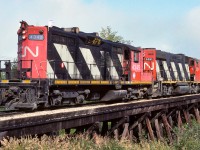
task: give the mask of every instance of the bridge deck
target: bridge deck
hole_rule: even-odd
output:
[[[74,128],[90,124],[97,122],[102,122],[120,118],[127,116],[131,116],[140,114],[148,112],[152,112],[172,108],[178,108],[183,106],[186,107],[191,104],[198,104],[200,101],[200,94],[193,95],[188,95],[177,97],[173,97],[157,99],[132,101],[125,103],[108,104],[104,105],[103,104],[95,106],[87,106],[75,108],[65,108],[54,110],[48,110],[28,113],[24,114],[7,116],[0,118],[0,139],[6,136],[14,136],[18,137],[24,135],[30,135],[41,134],[59,130],[62,129],[67,129]]]

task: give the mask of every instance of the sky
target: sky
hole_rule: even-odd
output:
[[[19,27],[19,22],[24,19],[28,24],[41,26],[48,25],[48,20],[53,20],[53,25],[60,27],[79,27],[80,30],[84,32],[99,32],[103,28],[110,27],[126,40],[132,41],[132,46],[147,48],[154,48],[165,51],[175,53],[181,53],[191,57],[194,57],[200,59],[200,0],[6,0],[0,0],[0,20],[1,24],[0,31],[0,59],[13,59],[17,57],[17,31]]]

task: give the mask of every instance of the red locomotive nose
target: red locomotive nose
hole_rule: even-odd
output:
[[[25,72],[24,73],[27,78],[46,78],[47,76],[47,71],[46,73],[47,67],[47,27],[45,26],[38,26],[28,25],[26,22],[22,21],[21,24],[20,28],[18,31],[18,60],[22,63],[17,67],[20,68],[22,69],[20,70],[25,70]]]

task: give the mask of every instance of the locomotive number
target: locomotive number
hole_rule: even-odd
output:
[[[28,37],[29,40],[44,40],[44,35],[38,34],[30,34]]]
[[[140,71],[140,65],[136,64],[133,64],[132,69],[132,70],[136,71]]]

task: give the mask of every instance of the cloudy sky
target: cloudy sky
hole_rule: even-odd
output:
[[[55,26],[62,27],[67,27],[78,26],[82,32],[99,32],[102,27],[110,26],[114,31],[118,31],[118,35],[121,35],[124,39],[133,41],[131,45],[145,47],[154,47],[158,49],[175,53],[182,53],[192,57],[200,58],[200,0],[6,0],[0,0],[0,20],[1,24],[0,31],[1,38],[0,39],[0,59],[11,59],[17,57],[17,31],[19,27],[19,21],[24,20],[28,22],[28,24],[35,25],[47,25],[49,20],[53,20]]]

